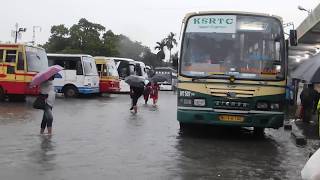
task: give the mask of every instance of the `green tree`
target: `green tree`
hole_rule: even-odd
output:
[[[159,41],[161,42],[156,42],[157,45],[156,45],[154,49],[157,50],[158,50],[157,55],[157,56],[159,60],[163,60],[165,57],[164,47],[166,46],[166,41],[164,40]]]
[[[103,51],[101,55],[110,56],[119,56],[120,53],[119,52],[117,46],[119,40],[118,36],[114,34],[111,30],[108,30],[108,31],[104,33],[102,38],[103,44]]]
[[[99,24],[94,23],[90,22],[84,18],[83,18],[79,20],[78,24],[74,25],[70,28],[70,36],[72,49],[78,49],[82,50],[82,52],[90,54],[94,56],[97,55],[101,54],[101,52],[103,45],[101,40],[100,39],[100,33],[104,31],[105,31],[105,27]]]
[[[169,62],[172,62],[171,55],[171,51],[173,47],[177,45],[177,42],[174,36],[176,35],[172,32],[171,31],[165,40],[167,49],[169,50]]]
[[[42,46],[48,51],[46,52],[59,52],[63,51],[66,47],[68,47],[70,43],[69,38],[69,31],[67,27],[66,27],[62,24],[58,25],[55,25],[51,27],[51,35],[48,42]]]

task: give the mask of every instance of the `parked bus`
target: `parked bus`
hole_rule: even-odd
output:
[[[65,97],[75,97],[79,94],[90,94],[99,93],[99,78],[95,62],[92,56],[84,54],[48,54],[49,65],[60,65],[65,69],[60,72],[61,78],[55,78],[54,83],[55,90],[59,93],[63,93]]]
[[[30,88],[29,85],[32,79],[32,77],[36,75],[36,73],[45,70],[48,66],[48,62],[45,50],[41,48],[29,45],[23,44],[0,44],[0,100],[4,100],[8,96],[10,100],[24,100],[26,95],[35,95],[39,93],[39,87]]]
[[[99,76],[100,77],[100,81],[99,85],[100,93],[112,93],[119,92],[120,90],[119,82],[120,82],[119,76],[117,70],[116,65],[113,59],[109,59],[105,57],[100,57],[94,57],[96,63]]]
[[[148,79],[147,68],[145,64],[144,63],[144,62],[139,61],[135,61],[136,63],[135,70],[136,68],[136,75],[140,76],[145,79]]]
[[[155,74],[159,74],[166,77],[167,80],[163,82],[159,82],[158,84],[160,85],[160,90],[173,90],[175,84],[174,83],[177,78],[177,71],[174,69],[170,67],[156,67],[155,70]]]
[[[188,128],[193,123],[197,123],[217,125],[253,127],[255,133],[262,134],[265,128],[278,128],[283,126],[286,77],[288,41],[285,41],[281,18],[262,14],[239,12],[201,12],[187,14],[183,21],[184,26],[183,30],[180,54],[178,86],[178,96],[177,119],[179,121],[181,129]]]

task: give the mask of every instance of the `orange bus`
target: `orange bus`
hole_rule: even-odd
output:
[[[37,95],[39,92],[39,87],[30,88],[29,85],[32,79],[32,77],[36,75],[36,73],[41,71],[48,67],[48,62],[46,53],[44,49],[30,45],[24,44],[0,44],[0,100],[3,100],[8,97],[10,101],[11,100],[16,100],[20,101],[25,99],[26,95]]]
[[[98,56],[96,57],[94,57],[96,64],[100,80],[99,85],[100,93],[116,93],[120,91],[120,81],[116,66],[114,60],[106,57]]]

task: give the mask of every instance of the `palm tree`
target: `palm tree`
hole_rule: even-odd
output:
[[[171,31],[165,40],[166,46],[169,51],[170,55],[169,58],[169,62],[173,61],[171,59],[171,51],[173,47],[177,45],[177,40],[173,37],[176,35],[172,32]]]
[[[160,42],[156,42],[157,46],[155,46],[155,50],[159,50],[157,54],[157,57],[161,60],[165,58],[164,47],[166,46],[166,42],[167,41],[163,40]]]

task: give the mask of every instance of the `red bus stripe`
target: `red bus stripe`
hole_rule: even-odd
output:
[[[0,48],[18,48],[18,45],[11,45],[7,44],[9,45],[0,45]]]

